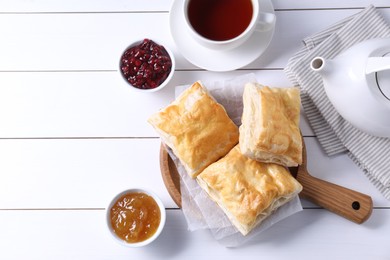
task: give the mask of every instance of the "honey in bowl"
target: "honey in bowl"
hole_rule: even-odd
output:
[[[136,243],[144,241],[153,236],[156,232],[160,224],[161,218],[161,214],[159,206],[153,198],[147,194],[142,192],[131,192],[123,195],[116,200],[110,210],[110,220],[113,231],[118,237],[129,243]]]

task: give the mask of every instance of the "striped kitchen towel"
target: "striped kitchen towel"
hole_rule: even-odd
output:
[[[373,38],[385,38],[390,37],[390,28],[377,9],[373,6],[369,6],[356,14],[341,21],[325,30],[303,40],[304,47],[290,59],[284,71],[291,82],[301,88],[302,105],[310,123],[322,147],[329,156],[344,152],[348,152],[349,157],[358,165],[372,182],[386,198],[390,200],[390,138],[380,138],[369,135],[355,128],[339,115],[326,96],[321,77],[310,69],[310,62],[314,57],[319,56],[331,59],[356,43]]]

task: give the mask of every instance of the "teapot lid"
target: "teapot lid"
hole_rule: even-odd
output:
[[[381,93],[390,101],[390,70],[382,70],[384,71],[380,71],[376,72],[376,82]],[[388,53],[383,56],[384,57],[390,57],[390,53]]]

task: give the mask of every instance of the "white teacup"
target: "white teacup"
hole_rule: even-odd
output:
[[[266,31],[270,30],[274,27],[276,18],[274,14],[260,11],[259,6],[259,0],[247,0],[247,4],[252,4],[252,12],[247,12],[245,19],[250,20],[247,26],[242,26],[242,31],[237,35],[230,38],[220,40],[213,36],[209,37],[202,33],[194,18],[196,13],[193,6],[198,5],[200,14],[197,15],[200,17],[207,17],[206,13],[211,10],[210,7],[210,1],[200,0],[184,0],[183,7],[183,11],[185,19],[185,26],[195,40],[202,45],[208,48],[216,50],[229,50],[237,47],[244,43],[255,31]],[[238,22],[239,18],[227,10],[225,17],[227,19],[231,19],[235,22]],[[234,12],[238,12],[237,9],[244,6],[240,3],[245,3],[241,1],[237,1],[237,5]],[[215,26],[210,24],[215,22],[213,21],[206,25],[205,28]],[[229,30],[229,25],[221,28]],[[225,2],[221,1],[220,5],[228,4]],[[213,8],[215,9],[224,10],[224,8],[220,8]],[[220,21],[215,21],[217,23]]]

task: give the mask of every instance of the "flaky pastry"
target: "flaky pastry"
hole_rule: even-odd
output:
[[[163,142],[172,149],[173,153],[177,156],[189,175],[194,178],[204,169],[209,165],[225,155],[238,143],[239,135],[238,128],[228,116],[223,106],[216,102],[203,85],[198,81],[185,91],[173,102],[168,106],[150,117],[148,121],[156,130],[159,134]]]
[[[288,167],[297,166],[302,163],[302,141],[299,127],[300,109],[300,93],[299,88],[295,87],[287,88],[272,88],[255,83],[249,83],[245,85],[243,97],[243,107],[242,124],[239,129],[240,133],[239,141],[241,150],[243,154],[251,158],[259,161],[277,163]]]
[[[280,165],[271,163],[264,163],[253,160],[243,155],[240,151],[239,145],[237,145],[224,157],[206,168],[196,179],[199,184],[216,203],[220,206],[232,223],[243,235],[247,234],[278,208],[292,199],[302,190],[302,186],[294,179],[286,168]]]

